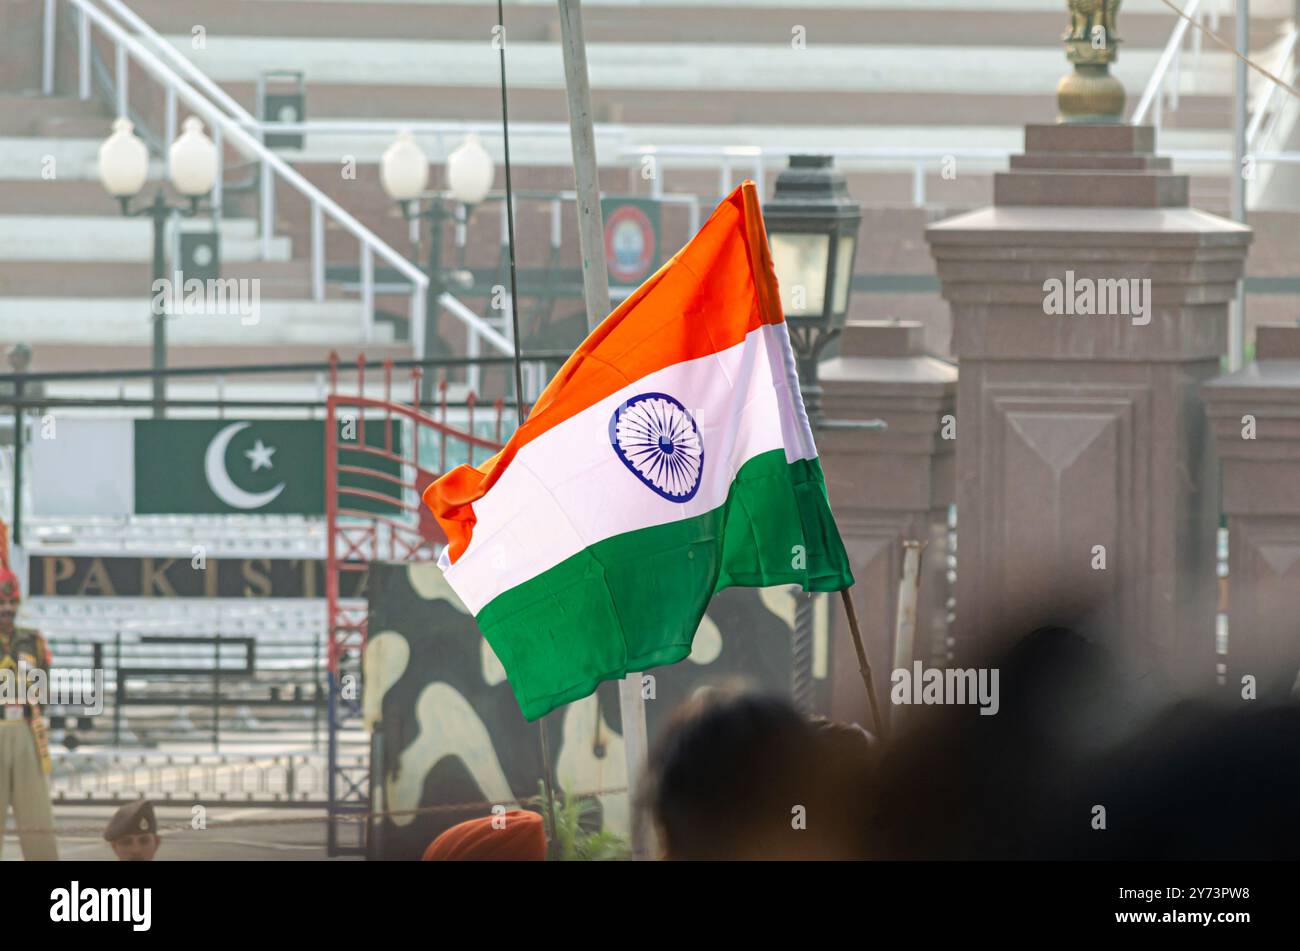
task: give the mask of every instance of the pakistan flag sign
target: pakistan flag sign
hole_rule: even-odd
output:
[[[298,421],[244,421],[138,420],[134,431],[135,507],[136,514],[220,514],[225,513],[300,514],[324,511],[322,470],[325,449],[320,424],[306,425]]]
[[[135,513],[140,514],[324,514],[325,422],[317,420],[135,420],[134,427]],[[345,474],[340,482],[391,495],[383,480]],[[398,475],[396,463],[381,462],[358,452],[348,463]],[[381,425],[373,424],[366,431],[366,444],[382,447],[385,441]],[[380,506],[349,502],[347,507],[374,510]],[[400,452],[399,427],[394,427],[394,449]]]
[[[59,421],[54,438],[33,442],[33,503],[38,514],[275,514],[322,515],[325,510],[325,423],[320,420],[67,419]],[[399,463],[347,449],[350,433],[340,433],[341,463],[399,477]],[[361,473],[341,473],[340,484],[394,497],[397,488],[390,482]],[[384,447],[383,424],[372,422],[366,426],[365,445]],[[347,507],[369,511],[394,511],[381,502],[348,497]],[[392,450],[401,453],[401,428],[393,425]]]

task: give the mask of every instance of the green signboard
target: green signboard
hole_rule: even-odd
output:
[[[320,420],[169,420],[136,420],[134,424],[134,511],[138,514],[287,514],[320,515],[325,513],[325,422]],[[340,438],[340,463],[400,477],[400,463],[362,451],[348,450],[348,440]],[[391,482],[361,473],[342,473],[340,487],[353,487],[395,498],[400,489]],[[380,501],[343,494],[344,507],[373,512],[396,511]],[[365,427],[364,445],[383,449],[385,442],[384,426],[376,420]],[[392,452],[401,453],[401,427],[392,425]]]

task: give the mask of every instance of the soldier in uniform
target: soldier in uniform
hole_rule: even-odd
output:
[[[0,677],[7,679],[9,688],[0,694],[0,828],[5,824],[8,808],[12,805],[23,855],[26,860],[58,860],[57,847],[53,831],[54,823],[47,779],[50,769],[47,734],[40,706],[30,698],[15,702],[19,680],[30,670],[40,667],[48,675],[52,656],[44,639],[35,629],[17,627],[15,623],[21,596],[19,579],[9,566],[7,527],[0,523]],[[3,838],[0,834],[0,851],[3,847]]]
[[[110,844],[120,861],[152,861],[162,839],[157,833],[157,825],[154,807],[148,800],[141,799],[123,806],[116,811],[105,830],[104,837]]]

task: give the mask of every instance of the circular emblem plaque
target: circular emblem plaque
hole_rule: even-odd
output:
[[[648,276],[652,267],[655,250],[655,229],[644,211],[633,205],[624,205],[612,211],[605,224],[606,259],[610,277],[617,282],[627,284],[638,283]]]

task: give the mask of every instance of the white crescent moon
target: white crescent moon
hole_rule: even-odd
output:
[[[205,474],[210,487],[215,495],[223,502],[235,508],[247,510],[259,508],[273,501],[286,487],[282,481],[277,487],[260,493],[250,493],[238,487],[231,479],[225,466],[225,455],[230,442],[236,434],[252,424],[248,422],[231,423],[219,431],[207,447],[205,458]]]

